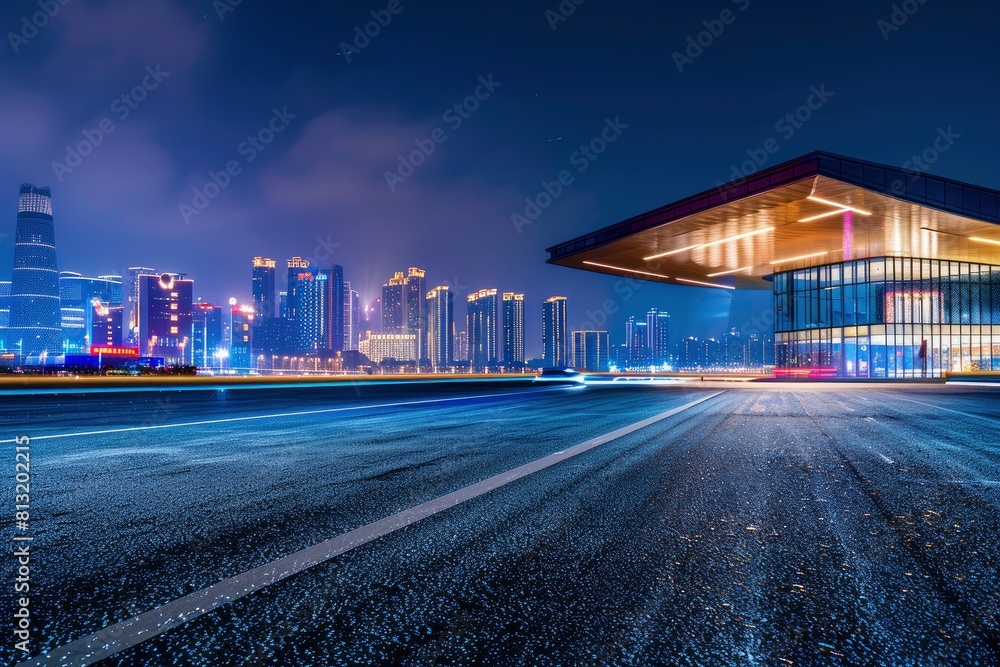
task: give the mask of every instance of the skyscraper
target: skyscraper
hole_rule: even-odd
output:
[[[426,330],[427,332],[427,314],[425,298],[425,283],[426,271],[415,267],[409,267],[406,282],[405,298],[407,318],[406,323],[406,331],[416,335],[416,344],[415,357],[418,363],[424,359],[428,358]]]
[[[7,281],[0,281],[0,353],[11,349],[7,343],[10,320],[10,308],[11,282]]]
[[[469,362],[469,340],[468,331],[457,331],[455,335],[453,358],[455,362]]]
[[[102,302],[96,297],[91,305],[90,328],[88,343],[90,347],[122,347],[124,343],[124,308],[121,304],[113,305]]]
[[[193,314],[193,281],[176,274],[164,274],[160,276],[139,276],[139,295],[138,304],[140,316],[139,329],[139,339],[140,355],[151,357],[162,357],[167,365],[183,365],[191,363],[191,341]]]
[[[668,363],[670,359],[670,315],[653,307],[647,314],[647,344],[649,359],[652,365],[660,367]]]
[[[192,342],[192,364],[200,368],[207,368],[220,367],[222,361],[219,354],[222,347],[222,333],[223,325],[222,308],[213,304],[198,302],[193,305]]]
[[[57,356],[63,353],[63,339],[61,323],[57,260],[50,188],[23,184],[20,189],[14,251],[14,259],[10,306],[10,326],[8,330],[8,346],[18,351],[22,359]]]
[[[569,362],[568,356],[567,301],[565,297],[554,296],[544,302],[543,307],[542,337],[543,341],[543,360],[546,367],[559,368],[568,366]]]
[[[484,372],[498,365],[497,315],[498,311],[497,289],[490,289],[471,294],[467,298],[468,303],[467,326],[469,344],[468,354],[471,368],[474,372]]]
[[[454,357],[454,295],[448,286],[439,286],[426,295],[426,302],[428,318],[428,353],[431,365],[436,370],[444,369],[453,365]]]
[[[573,331],[572,336],[572,348],[573,368],[583,371],[592,371],[596,372],[607,371],[609,366],[609,333],[605,331]]]
[[[342,266],[335,264],[322,270],[328,275],[327,286],[328,293],[326,298],[329,305],[327,309],[328,319],[326,331],[327,337],[325,349],[335,352],[342,352],[345,348],[345,315],[343,307],[345,290],[344,274]]]
[[[503,360],[506,367],[522,367],[525,361],[524,345],[525,341],[524,330],[524,294],[517,294],[508,292],[503,294],[502,332],[503,346]]]
[[[259,318],[273,318],[276,314],[275,300],[276,278],[276,260],[260,257],[254,257],[252,265],[252,303],[255,315]]]
[[[381,333],[403,333],[407,322],[407,317],[405,301],[406,287],[406,275],[401,272],[396,272],[394,276],[383,286],[381,304]]]
[[[318,351],[328,349],[331,301],[332,291],[329,286],[330,272],[311,265],[300,257],[295,257],[288,261],[288,298],[289,318],[291,322],[291,346],[293,350],[301,352]],[[342,302],[337,307],[342,312]]]
[[[126,336],[130,343],[138,344],[139,336],[139,323],[141,318],[139,307],[140,277],[145,275],[152,276],[156,276],[160,275],[154,269],[146,267],[129,267],[128,271],[129,277],[129,288],[130,295],[128,299],[127,310],[128,320],[128,329]]]
[[[247,372],[253,368],[252,359],[252,330],[255,317],[255,306],[245,305],[232,305],[232,328],[229,360],[230,358],[230,368],[240,372]]]
[[[360,319],[361,312],[360,305],[360,298],[358,292],[353,290],[350,282],[344,282],[344,298],[343,302],[344,314],[344,350],[353,351],[358,350],[358,346],[361,336],[360,334],[363,324]]]
[[[626,323],[626,343],[628,350],[628,359],[627,364],[629,369],[637,369],[648,367],[650,360],[649,347],[648,322],[639,321],[634,317],[630,317]]]

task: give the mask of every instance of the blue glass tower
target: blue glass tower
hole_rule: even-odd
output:
[[[7,344],[11,349],[17,349],[22,358],[33,359],[62,355],[63,350],[58,273],[50,188],[23,184],[20,191],[14,252],[14,263],[11,290],[10,311],[10,325]]]

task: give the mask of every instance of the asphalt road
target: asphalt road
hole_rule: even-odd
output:
[[[610,432],[691,404],[723,388],[725,393],[396,530],[114,655],[106,665],[384,665],[463,664],[543,665],[1000,665],[998,555],[1000,484],[1000,389],[932,386],[852,385],[723,385],[715,389],[692,386],[490,391],[490,397],[439,388],[435,394],[334,395],[327,390],[192,392],[3,399],[0,410],[11,435],[35,435],[32,447],[32,528],[38,561],[35,653],[57,647],[250,570]]]

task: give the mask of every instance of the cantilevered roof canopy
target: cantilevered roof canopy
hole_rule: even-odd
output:
[[[548,249],[548,263],[622,276],[677,284],[748,288],[771,288],[766,278],[775,272],[869,257],[896,256],[1000,264],[1000,191],[821,152],[817,152],[753,174],[746,178],[688,198]]]

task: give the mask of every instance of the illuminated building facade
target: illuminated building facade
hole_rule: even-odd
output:
[[[508,291],[502,295],[502,334],[503,360],[506,367],[513,368],[523,367],[525,361],[525,336],[524,321],[525,309],[524,294],[517,294]]]
[[[296,257],[288,261],[288,318],[290,322],[289,345],[291,349],[299,352],[338,351],[343,350],[343,268],[336,265],[330,268],[313,267],[304,259]]]
[[[52,204],[50,188],[24,184],[20,188],[16,229],[14,243],[14,257],[10,303],[10,322],[8,330],[8,346],[18,351],[22,361],[43,363],[63,354],[63,337],[60,312],[60,301]]]
[[[276,316],[276,304],[275,300],[276,288],[276,260],[260,257],[255,257],[252,262],[252,304],[256,318],[272,318]]]
[[[647,312],[647,345],[649,361],[654,366],[661,367],[669,362],[671,349],[670,342],[670,315],[655,308]]]
[[[10,322],[10,307],[11,285],[11,281],[0,281],[0,352],[8,351],[7,339]]]
[[[567,318],[567,298],[559,296],[555,296],[546,300],[543,305],[542,331],[543,335],[543,360],[546,367],[555,368],[563,368],[569,366],[569,342]]]
[[[628,367],[634,369],[646,368],[650,365],[648,321],[640,321],[631,316],[626,323],[626,338]]]
[[[572,359],[572,367],[580,371],[603,372],[609,369],[610,336],[608,331],[573,331],[571,337]]]
[[[238,372],[247,372],[253,368],[252,357],[252,345],[253,325],[255,317],[255,306],[249,305],[233,305],[231,310],[232,316],[231,340],[229,354],[229,367]]]
[[[191,340],[193,316],[193,281],[177,274],[165,274],[158,276],[140,275],[138,305],[140,314],[139,331],[140,356],[163,358],[166,365],[189,365],[193,362]]]
[[[122,307],[123,291],[122,278],[118,276],[100,276],[96,278],[85,277],[78,273],[63,271],[59,275],[61,323],[63,330],[64,348],[65,354],[89,354],[89,347],[93,344],[91,338],[94,324],[95,300],[104,307]]]
[[[128,324],[127,338],[133,343],[138,344],[140,315],[140,276],[156,276],[160,275],[154,269],[147,267],[129,267],[128,271],[129,279],[129,294],[127,306]]]
[[[439,286],[429,292],[426,296],[426,303],[428,319],[428,341],[427,345],[430,363],[435,370],[450,368],[454,362],[454,294],[448,286]]]
[[[499,365],[498,352],[497,324],[498,308],[498,290],[494,289],[480,291],[467,296],[468,359],[474,372],[485,372]]]
[[[951,372],[1000,370],[1000,192],[934,176],[817,151],[548,249],[550,263],[636,279],[718,289],[767,289],[773,292],[775,374],[795,376],[904,379],[941,376]]]
[[[360,352],[369,358],[373,363],[381,363],[387,360],[392,360],[405,363],[412,363],[415,346],[415,334],[370,333],[367,338],[359,343]]]
[[[200,368],[221,368],[228,353],[223,353],[223,312],[221,307],[210,303],[198,302],[193,305],[192,332],[192,364]]]
[[[90,324],[89,347],[121,347],[125,344],[124,325],[124,306],[120,303],[114,305],[103,302],[95,297],[90,307]]]

